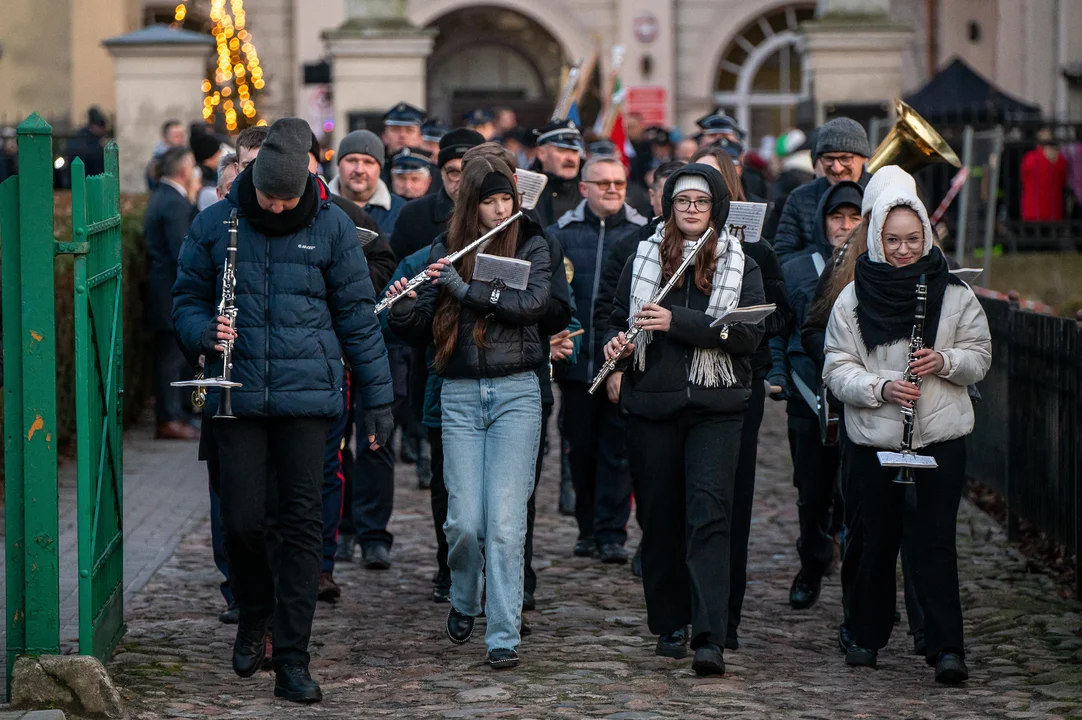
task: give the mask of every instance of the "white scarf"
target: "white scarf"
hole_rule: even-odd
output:
[[[744,254],[740,243],[723,229],[716,245],[716,265],[706,314],[715,319],[739,305],[744,267]],[[663,285],[660,246],[664,235],[665,223],[658,223],[656,231],[649,239],[639,244],[633,263],[631,289],[629,323],[633,323],[643,306],[650,302]],[[689,378],[691,383],[707,387],[732,386],[737,383],[730,357],[720,349],[695,348]],[[643,331],[636,339],[633,361],[635,369],[642,371],[645,367],[645,348],[652,340],[652,332]],[[696,241],[685,241],[684,258],[693,250]],[[686,271],[684,282],[693,282],[693,265]]]

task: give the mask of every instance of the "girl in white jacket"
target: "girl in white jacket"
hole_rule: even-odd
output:
[[[918,512],[916,577],[925,609],[926,660],[936,667],[936,681],[955,684],[969,678],[965,663],[955,541],[956,515],[965,482],[965,436],[973,429],[974,415],[966,386],[981,380],[990,366],[990,336],[984,312],[970,288],[950,274],[944,255],[933,244],[933,234],[924,205],[908,188],[897,185],[886,189],[875,202],[869,223],[868,252],[858,258],[854,281],[838,296],[826,328],[824,380],[832,393],[844,403],[848,442],[844,450],[853,482],[860,484],[860,520],[865,541],[852,591],[850,622],[853,642],[846,655],[848,665],[875,667],[878,649],[886,646],[894,623],[896,562],[902,533],[905,485],[894,482],[898,469],[880,466],[875,452],[900,449],[903,429],[901,406],[914,404],[913,450],[936,458],[938,468],[916,470]],[[923,347],[910,367],[923,380],[920,388],[903,380],[915,312],[917,281],[926,275],[928,294]]]

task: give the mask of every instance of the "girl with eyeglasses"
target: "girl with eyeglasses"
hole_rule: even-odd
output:
[[[434,240],[428,273],[433,280],[391,308],[389,327],[413,344],[435,347],[434,368],[443,380],[440,392],[445,482],[448,494],[446,533],[451,581],[451,605],[445,629],[453,644],[469,641],[485,590],[486,642],[490,667],[499,668],[517,667],[523,599],[524,555],[528,500],[534,488],[534,473],[541,428],[541,397],[536,369],[546,361],[549,343],[537,330],[549,304],[551,271],[548,242],[539,226],[522,217],[489,241],[483,252],[530,262],[527,287],[521,290],[473,279],[477,252],[470,253],[452,265],[446,257],[497,227],[520,210],[512,170],[500,158],[479,156],[466,163],[448,231]],[[388,295],[402,293],[408,280],[398,280]]]
[[[616,357],[630,321],[644,330],[622,353],[625,373],[620,395],[620,408],[629,415],[628,447],[635,494],[641,510],[643,579],[650,630],[659,636],[655,651],[659,656],[684,658],[690,645],[695,654],[693,669],[701,676],[723,673],[730,580],[730,530],[735,472],[744,411],[751,393],[751,358],[764,332],[762,324],[732,326],[725,337],[711,322],[733,308],[765,302],[760,270],[725,228],[730,196],[720,172],[704,164],[690,164],[676,171],[665,183],[662,220],[653,236],[642,242],[623,270],[614,300],[605,359]],[[715,231],[697,251],[694,263],[660,304],[649,302],[672,275],[709,227]]]
[[[911,531],[924,620],[925,657],[939,682],[956,684],[969,678],[965,661],[955,539],[957,509],[965,486],[965,437],[974,427],[974,413],[966,386],[982,379],[990,366],[990,335],[984,311],[970,288],[950,274],[946,258],[936,246],[924,204],[901,181],[881,190],[868,219],[867,252],[856,258],[854,280],[837,297],[826,328],[824,382],[843,405],[847,440],[842,451],[850,484],[859,484],[859,513],[846,513],[858,526],[848,528],[863,538],[850,593],[848,626],[852,636],[845,660],[851,666],[876,667],[878,650],[887,644],[894,624],[896,566],[903,527],[903,511],[907,485],[895,481],[899,469],[880,465],[877,451],[899,451],[903,435],[903,406],[914,410],[912,447],[917,454],[933,457],[939,467],[914,470],[917,510]],[[910,363],[909,353],[917,302],[917,286],[922,276],[927,287],[923,345]],[[907,366],[922,380],[919,386],[902,379]]]

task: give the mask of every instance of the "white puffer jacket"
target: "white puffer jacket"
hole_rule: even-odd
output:
[[[900,449],[902,434],[901,406],[882,401],[882,390],[887,381],[901,379],[907,364],[909,341],[903,340],[867,351],[858,331],[855,286],[851,283],[840,295],[833,309],[826,331],[824,381],[835,396],[845,404],[846,431],[850,440],[860,445],[896,450]],[[965,436],[973,430],[974,414],[966,386],[982,379],[991,365],[990,334],[983,308],[968,286],[950,284],[945,291],[936,339],[936,348],[944,357],[944,368],[938,375],[927,375],[922,378],[921,395],[914,408],[913,449]]]
[[[850,283],[839,296],[833,308],[826,332],[823,378],[832,393],[846,405],[845,418],[848,438],[856,444],[894,450],[900,449],[903,429],[901,406],[887,403],[882,399],[883,386],[889,381],[901,379],[908,363],[909,338],[867,350],[858,330],[856,284]],[[991,358],[990,333],[984,311],[971,289],[963,284],[949,284],[945,290],[936,338],[936,349],[945,359],[941,373],[923,376],[920,397],[915,406],[912,448],[916,449],[967,435],[974,427],[974,412],[966,386],[982,379],[989,369]],[[882,228],[890,211],[901,205],[913,209],[920,217],[925,230],[924,255],[931,251],[932,230],[924,206],[908,189],[896,184],[877,197],[869,224],[868,251],[872,262],[887,262],[882,247]]]

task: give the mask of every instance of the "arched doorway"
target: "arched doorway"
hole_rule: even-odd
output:
[[[514,110],[521,125],[532,127],[543,125],[551,112],[565,61],[565,53],[559,42],[543,27],[532,19],[513,11],[494,7],[472,6],[450,12],[436,19],[430,26],[440,29],[428,62],[428,112],[452,126],[460,124],[462,115],[476,108],[508,107]]]
[[[766,135],[778,135],[796,125],[796,106],[811,97],[809,78],[804,64],[802,39],[799,33],[800,24],[814,19],[815,2],[798,2],[766,13],[744,27],[722,53],[718,62],[714,85],[714,102],[732,113],[744,128],[749,128],[753,142]]]

